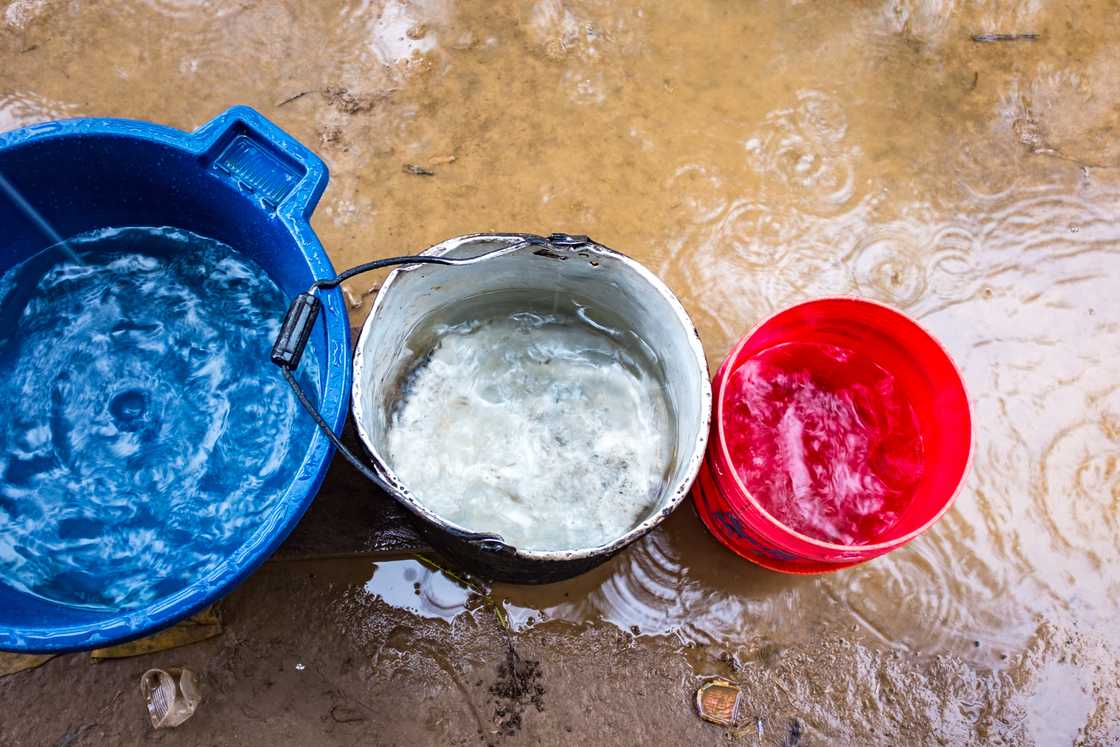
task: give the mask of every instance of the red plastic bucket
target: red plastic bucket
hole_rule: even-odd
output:
[[[773,570],[791,573],[819,573],[837,570],[864,562],[904,545],[934,524],[951,506],[967,474],[972,448],[971,414],[963,381],[954,363],[940,344],[914,321],[890,307],[864,299],[835,297],[810,301],[782,310],[764,321],[734,347],[714,378],[715,411],[706,459],[693,490],[695,506],[704,524],[725,546],[746,559]],[[897,522],[868,544],[850,545],[834,544],[802,534],[776,520],[751,494],[734,467],[725,429],[724,411],[730,376],[749,358],[776,345],[791,342],[814,343],[845,348],[864,356],[891,374],[910,402],[922,435],[924,470]]]

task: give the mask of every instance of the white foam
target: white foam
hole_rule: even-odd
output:
[[[660,494],[671,455],[669,413],[658,379],[608,335],[573,317],[522,313],[445,328],[426,362],[412,374],[403,400],[393,415],[388,437],[388,458],[394,470],[421,502],[448,520],[471,530],[497,533],[521,549],[554,550],[600,546],[622,535],[648,515]]]

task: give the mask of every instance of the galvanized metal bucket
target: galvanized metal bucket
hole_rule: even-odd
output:
[[[394,271],[381,287],[372,310],[364,323],[354,357],[352,409],[359,436],[370,456],[380,484],[419,519],[420,526],[434,546],[468,570],[493,579],[521,583],[547,583],[577,575],[600,564],[661,523],[685,499],[703,461],[709,431],[711,391],[705,357],[696,329],[677,299],[658,278],[634,260],[585,238],[555,234],[547,238],[525,234],[478,234],[451,239],[426,250],[421,256],[461,259],[485,255],[478,261],[452,268],[433,264],[410,264]],[[387,435],[403,382],[432,341],[420,339],[430,327],[425,321],[437,320],[481,295],[490,298],[506,294],[515,297],[569,295],[590,301],[622,322],[651,347],[661,369],[666,397],[672,409],[675,447],[664,487],[656,504],[638,525],[601,546],[559,551],[535,551],[514,547],[496,535],[459,526],[428,508],[395,473],[387,458]]]

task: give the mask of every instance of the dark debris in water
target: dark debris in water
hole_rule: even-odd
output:
[[[742,669],[742,665],[737,656],[730,652],[724,652],[719,656],[719,660],[727,666],[732,673],[737,673]]]
[[[522,659],[510,643],[507,651],[506,660],[498,666],[498,679],[489,689],[495,704],[494,719],[498,732],[504,736],[512,736],[520,731],[525,710],[534,706],[538,712],[544,710],[543,699],[545,689],[541,681],[542,672],[538,661]]]
[[[798,719],[792,719],[790,723],[790,728],[783,743],[783,747],[796,747],[800,744],[803,732],[803,727]]]
[[[402,170],[406,173],[419,176],[424,176],[428,177],[435,176],[435,172],[417,164],[407,163],[402,166]]]
[[[1031,32],[1032,33],[987,33],[973,34],[971,37],[972,41],[979,43],[995,43],[1006,42],[1029,41],[1034,41],[1040,38],[1040,34]]]
[[[343,86],[329,86],[322,91],[325,100],[331,107],[344,114],[351,115],[363,114],[372,110],[375,106],[389,98],[394,91],[392,89],[370,93],[356,93]]]
[[[281,107],[298,100],[309,94],[314,92],[314,90],[303,90],[292,95],[275,104],[277,108]]]
[[[329,717],[336,723],[345,724],[362,722],[367,720],[365,716],[355,708],[341,704],[336,704],[331,707],[329,711]]]

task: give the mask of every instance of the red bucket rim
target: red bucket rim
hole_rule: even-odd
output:
[[[733,361],[756,333],[777,317],[795,309],[828,301],[837,301],[865,304],[898,316],[928,338],[945,357],[963,394],[969,421],[967,455],[953,491],[942,507],[925,523],[901,537],[879,543],[862,545],[844,545],[822,541],[799,532],[780,521],[764,508],[747,488],[736,471],[732,469],[729,473],[736,486],[749,503],[774,525],[797,539],[815,547],[830,551],[849,551],[856,549],[872,552],[881,550],[885,552],[905,544],[929,529],[954,505],[970,472],[974,454],[975,430],[971,401],[964,379],[956,362],[939,340],[909,315],[883,302],[852,295],[829,295],[806,300],[778,310],[758,322],[746,335],[742,336],[724,359],[724,366]],[[727,384],[731,373],[722,366],[716,375],[720,382],[715,393],[713,425],[715,432],[715,443],[724,461],[729,465],[734,465],[726,441],[723,425],[723,409]]]

